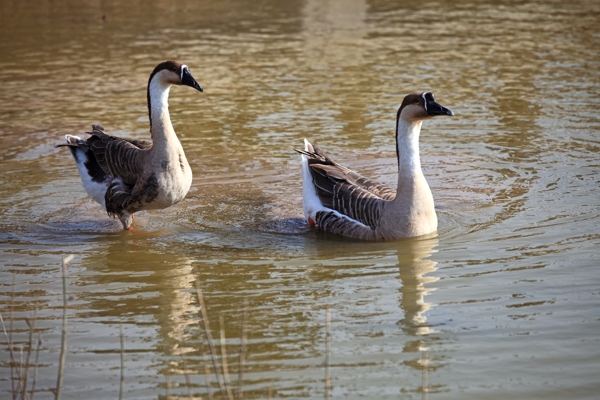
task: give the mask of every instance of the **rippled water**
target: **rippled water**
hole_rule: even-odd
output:
[[[62,399],[118,397],[121,349],[118,324],[124,331],[125,398],[189,398],[188,389],[206,399],[205,357],[209,352],[195,289],[196,277],[204,295],[213,337],[219,338],[219,316],[223,316],[231,381],[236,395],[243,312],[247,300],[248,339],[243,381],[245,398],[284,398],[595,399],[600,389],[600,274],[597,260],[600,250],[600,97],[600,8],[594,1],[494,2],[315,1],[199,2],[173,0],[125,6],[119,2],[0,3],[0,310],[11,339],[3,337],[0,355],[0,389],[5,397],[12,391],[7,340],[28,349],[27,317],[37,308],[36,331],[42,333],[36,398],[52,398],[58,369],[62,321],[61,257],[74,254],[67,270],[68,313],[67,350]],[[441,226],[436,236],[381,243],[359,243],[310,230],[302,220],[299,156],[292,151],[306,137],[316,142],[340,162],[393,186],[395,182],[394,117],[405,93],[432,89],[440,103],[454,110],[456,117],[426,121],[421,136],[422,163],[435,199]],[[170,114],[194,172],[192,190],[183,202],[167,210],[136,214],[136,232],[125,232],[86,196],[69,153],[54,148],[64,134],[79,134],[100,122],[112,133],[132,138],[148,139],[145,87],[150,70],[159,62],[172,57],[187,64],[206,92],[177,87],[171,90]],[[326,383],[326,309],[331,308],[330,389]],[[214,377],[210,375],[213,398],[220,398]]]

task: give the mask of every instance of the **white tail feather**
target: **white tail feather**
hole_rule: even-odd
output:
[[[311,172],[308,163],[308,156],[301,154],[303,186],[303,207],[305,218],[315,220],[317,211],[324,210],[326,209],[321,202],[316,192]],[[314,151],[313,147],[308,140],[304,139],[305,145],[305,150],[310,152]]]

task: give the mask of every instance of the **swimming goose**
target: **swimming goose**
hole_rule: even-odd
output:
[[[147,89],[147,98],[152,142],[125,139],[105,134],[103,126],[94,124],[87,140],[83,140],[77,136],[65,135],[67,144],[61,144],[56,147],[68,147],[77,165],[83,186],[90,197],[100,203],[110,217],[118,217],[125,229],[130,231],[134,213],[141,210],[158,209],[166,208],[179,202],[185,197],[191,185],[192,173],[184,152],[171,123],[168,107],[168,97],[171,85],[186,85],[202,92],[202,88],[192,76],[187,65],[174,61],[166,61],[156,66],[149,78]]]
[[[398,185],[395,191],[383,184],[372,181],[333,161],[317,146],[312,144],[305,139],[305,149],[296,151],[302,154],[303,202],[304,213],[309,224],[332,233],[364,240],[380,240],[419,236],[437,231],[437,221],[432,194],[421,169],[419,150],[419,136],[423,120],[439,115],[454,115],[452,111],[436,102],[432,92],[407,94],[398,110],[396,122],[396,145],[398,164]]]

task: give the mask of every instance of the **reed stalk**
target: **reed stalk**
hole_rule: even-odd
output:
[[[209,361],[207,356],[206,353],[203,353],[204,366],[205,372],[205,380],[207,391],[207,396],[209,400],[212,400],[212,394],[210,376],[210,372]]]
[[[244,304],[244,310],[242,320],[241,343],[239,354],[238,382],[238,392],[237,394],[238,400],[243,400],[243,373],[245,361],[246,346],[247,334],[247,321],[248,303],[248,299],[245,299]]]
[[[169,375],[165,375],[166,383],[166,400],[169,400],[170,396],[171,382],[170,377]]]
[[[62,259],[62,271],[63,293],[63,321],[61,343],[61,348],[59,364],[59,369],[57,379],[56,389],[55,400],[59,400],[61,395],[63,378],[64,367],[66,356],[66,339],[67,317],[67,295],[66,274],[67,264],[73,259],[74,255],[70,255]]]
[[[39,359],[40,350],[42,342],[42,334],[38,332],[38,338],[36,352],[35,364],[31,392],[30,400],[33,400],[34,397],[37,380],[38,371]]]
[[[13,273],[13,278],[11,296],[10,321],[8,343],[12,361],[11,366],[11,382],[12,388],[13,400],[16,400],[17,396],[17,393],[15,389],[15,375],[18,375],[18,371],[16,367],[16,363],[14,359],[13,350],[13,341],[14,317],[14,302],[16,286],[16,273]],[[18,376],[18,381],[20,385],[21,382],[21,378],[22,377]]]
[[[120,379],[119,396],[119,400],[122,400],[123,396],[124,388],[125,377],[124,362],[124,338],[123,325],[124,324],[120,323],[120,350],[121,348],[120,357]]]
[[[37,318],[37,303],[34,307],[34,311],[32,314],[30,319],[26,319],[26,323],[30,329],[29,333],[28,348],[27,355],[25,363],[24,380],[24,389],[26,394],[27,391],[30,361],[32,352],[33,344],[34,331]]]
[[[219,387],[221,394],[223,400],[227,399],[227,392],[225,388],[223,378],[219,372],[220,368],[217,357],[213,342],[212,335],[210,330],[208,318],[204,300],[202,292],[200,288],[198,280],[195,281],[197,295],[203,319],[204,327],[211,354],[211,358]]]
[[[19,374],[22,378],[17,388],[17,392],[16,397],[19,398],[19,397],[24,398],[25,396],[26,391],[26,387],[24,387],[24,384],[26,377],[23,376],[24,368],[24,360],[23,347],[21,344],[19,347],[19,364],[18,368]]]
[[[229,376],[227,359],[226,346],[226,340],[224,326],[224,319],[223,315],[220,315],[219,320],[220,332],[221,352],[221,356],[223,371],[224,380],[228,398],[229,400],[233,400],[233,395],[231,389],[231,384]]]
[[[191,381],[187,366],[187,362],[185,356],[183,352],[179,352],[182,359],[183,366],[187,389],[188,389],[188,395],[190,399],[193,399],[193,392],[192,390]]]
[[[326,312],[326,344],[325,367],[325,399],[329,399],[330,393],[330,362],[331,340],[331,332],[330,328],[331,322],[331,311],[330,307],[327,307]]]
[[[18,385],[22,385],[22,377],[20,376],[19,369],[16,368],[16,361],[15,359],[13,345],[11,341],[12,336],[10,336],[6,329],[5,325],[4,320],[0,312],[0,320],[2,327],[4,333],[8,344],[9,353],[11,369],[11,381],[12,395],[13,399],[17,399],[17,391],[15,388],[15,380],[17,380]]]
[[[423,350],[425,351],[422,351],[422,398],[423,400],[427,400],[428,388],[428,381],[427,383],[428,377],[427,375],[428,371],[428,359],[427,350]]]

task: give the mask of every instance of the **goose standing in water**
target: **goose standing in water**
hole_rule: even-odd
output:
[[[83,186],[91,198],[100,203],[111,217],[118,217],[125,229],[130,230],[134,213],[141,210],[160,209],[166,208],[179,202],[185,197],[191,185],[192,173],[184,152],[171,123],[168,107],[168,97],[171,85],[186,85],[202,92],[202,88],[193,77],[187,65],[174,61],[167,61],[156,66],[149,78],[147,89],[147,98],[152,142],[125,139],[107,135],[101,125],[92,125],[92,132],[87,132],[90,136],[86,140],[70,135],[65,135],[67,143],[56,147],[68,147],[77,165]]]
[[[362,240],[380,240],[419,236],[437,231],[437,218],[431,191],[421,169],[419,150],[419,136],[423,120],[439,115],[454,115],[452,111],[436,102],[432,92],[407,94],[398,110],[396,124],[396,146],[398,162],[398,185],[395,191],[384,185],[361,176],[355,172],[333,161],[317,146],[312,144],[305,139],[305,150],[295,150],[302,154],[303,206],[308,223],[329,232]]]

